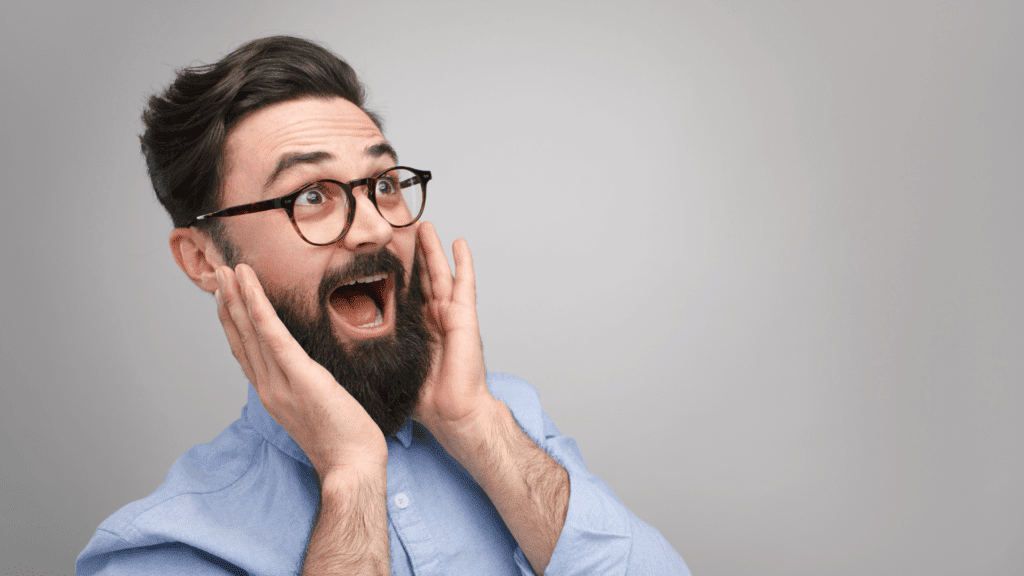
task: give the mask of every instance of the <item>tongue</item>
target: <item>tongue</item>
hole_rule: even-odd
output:
[[[333,295],[332,300],[333,307],[344,320],[354,326],[361,326],[376,321],[377,307],[373,299],[364,292],[355,290],[343,290]]]

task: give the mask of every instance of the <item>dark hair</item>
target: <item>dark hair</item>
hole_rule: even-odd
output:
[[[157,197],[170,215],[175,227],[183,227],[197,216],[219,208],[225,141],[232,128],[249,113],[273,104],[305,97],[341,97],[360,107],[380,129],[381,123],[378,117],[364,108],[365,91],[352,68],[328,50],[307,40],[286,36],[276,36],[250,41],[214,64],[179,69],[175,80],[163,93],[152,96],[142,114],[145,130],[140,139],[148,170]],[[219,237],[220,227],[215,223],[208,231]]]

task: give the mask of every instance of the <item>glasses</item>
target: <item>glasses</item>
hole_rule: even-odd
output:
[[[355,201],[353,190],[361,186],[367,186],[367,196],[379,213],[388,223],[397,228],[406,227],[416,222],[422,214],[426,196],[426,184],[431,178],[431,172],[397,165],[373,177],[354,180],[347,183],[331,180],[321,180],[306,184],[292,193],[273,199],[228,208],[199,216],[190,222],[187,227],[212,218],[236,216],[281,208],[285,210],[298,234],[308,243],[318,246],[325,246],[341,241],[354,221]]]

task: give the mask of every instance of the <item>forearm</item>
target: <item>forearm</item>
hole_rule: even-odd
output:
[[[348,575],[388,575],[390,556],[386,509],[386,471],[362,475],[352,473],[325,477],[321,487],[320,503],[316,520],[309,539],[301,574],[306,576],[343,574]]]
[[[496,400],[492,414],[476,431],[464,430],[459,440],[449,439],[450,452],[464,465],[491,500],[536,573],[543,574],[559,539],[566,516],[570,491],[568,473],[521,430],[507,406]]]

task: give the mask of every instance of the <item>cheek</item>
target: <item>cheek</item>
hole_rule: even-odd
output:
[[[396,233],[389,247],[403,263],[407,273],[411,271],[412,266],[415,259],[416,245],[416,234],[415,229],[411,228],[400,229],[400,233]]]
[[[235,234],[243,261],[253,267],[262,279],[280,289],[305,291],[309,289],[308,284],[315,279],[314,286],[318,285],[319,277],[316,271],[319,265],[319,274],[325,265],[314,253],[313,247],[302,240],[294,230],[286,214],[280,211],[283,218],[271,217],[259,222],[255,217],[250,221],[240,222]]]
[[[243,253],[261,256],[295,246],[295,241],[302,242],[294,230],[286,213],[282,210],[272,210],[257,213],[236,216],[231,218],[231,236],[239,243]]]

